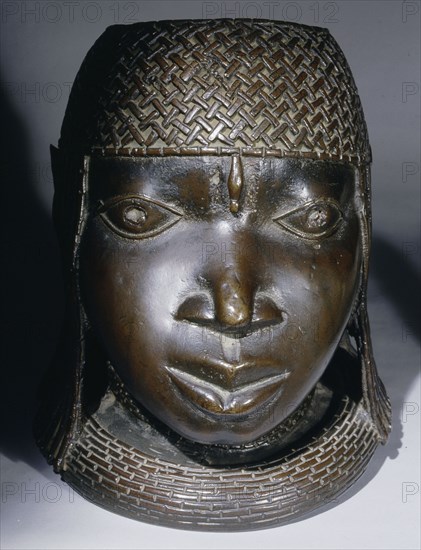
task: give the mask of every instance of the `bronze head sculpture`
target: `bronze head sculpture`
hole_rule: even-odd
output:
[[[55,470],[83,496],[108,509],[133,518],[179,528],[223,530],[256,529],[286,523],[336,498],[361,475],[378,444],[386,441],[390,426],[390,406],[373,361],[366,308],[366,291],[370,242],[370,149],[363,113],[351,72],[338,45],[325,29],[281,22],[244,20],[158,21],[109,27],[90,50],[72,88],[58,149],[51,148],[55,186],[54,216],[60,241],[67,287],[68,307],[62,343],[50,375],[38,424],[38,443]]]

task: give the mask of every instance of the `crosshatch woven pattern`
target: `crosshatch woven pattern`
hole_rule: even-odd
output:
[[[240,153],[344,160],[360,164],[370,162],[370,151],[365,121],[358,94],[348,65],[340,48],[327,30],[284,22],[239,20],[202,20],[192,25],[190,21],[167,21],[110,27],[88,53],[73,87],[62,130],[60,146],[74,148],[75,144],[86,152],[99,148],[103,153],[130,155],[214,154]]]
[[[66,460],[66,466],[62,478],[86,498],[121,515],[165,526],[220,531],[252,530],[281,525],[336,498],[358,479],[364,471],[379,442],[378,436],[363,408],[344,398],[337,412],[334,423],[328,427],[306,447],[281,458],[276,458],[262,465],[232,467],[227,469],[202,466],[188,467],[153,456],[119,440],[106,430],[95,417],[90,418]]]

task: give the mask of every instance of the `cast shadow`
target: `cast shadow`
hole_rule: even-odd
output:
[[[47,465],[36,447],[32,431],[33,419],[37,404],[37,392],[43,373],[51,361],[57,341],[63,306],[61,275],[57,245],[50,214],[43,205],[37,193],[43,179],[48,178],[49,165],[43,166],[32,157],[24,121],[7,93],[4,81],[0,79],[1,138],[1,164],[3,199],[1,211],[2,259],[1,280],[2,304],[1,323],[2,345],[1,376],[2,386],[1,413],[2,417],[0,450],[10,459],[23,461],[42,471]]]
[[[407,255],[404,255],[402,249],[380,235],[373,235],[372,252],[370,262],[370,286],[374,286],[393,307],[396,312],[394,323],[397,329],[406,331],[421,342],[419,309],[421,297],[420,275]],[[397,368],[395,361],[390,361],[380,365],[379,374],[385,385],[392,404],[392,430],[386,445],[382,445],[377,449],[366,470],[360,479],[349,489],[343,494],[319,509],[305,516],[309,518],[331,509],[352,498],[370,482],[379,472],[387,458],[394,460],[399,456],[399,450],[402,445],[403,429],[401,412],[407,392],[420,372],[420,365],[415,361],[403,368]]]
[[[381,293],[391,304],[395,312],[395,324],[400,338],[414,337],[421,343],[420,324],[421,286],[420,281],[420,274],[415,265],[400,247],[389,241],[384,236],[375,235],[373,239],[373,251],[370,272],[373,279]],[[392,422],[392,431],[388,444],[392,453],[391,458],[397,458],[403,433],[402,418],[402,412],[406,395],[412,384],[420,372],[420,364],[416,360],[405,363],[405,368],[398,368],[393,360],[380,365],[379,371],[388,391],[392,404],[393,417]]]
[[[409,259],[412,249],[408,243],[408,254],[403,250],[380,235],[374,235],[373,240],[373,249],[370,272],[377,284],[395,308],[397,315],[407,327],[409,332],[421,342],[420,325],[420,305],[421,293],[420,274]]]

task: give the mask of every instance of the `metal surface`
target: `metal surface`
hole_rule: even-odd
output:
[[[39,421],[38,438],[41,449],[65,480],[88,499],[124,515],[182,528],[246,530],[285,523],[333,500],[360,476],[377,445],[386,440],[390,425],[390,406],[373,362],[366,309],[366,284],[370,242],[369,144],[363,115],[353,79],[340,49],[326,30],[281,22],[236,20],[151,22],[109,28],[88,53],[73,87],[58,148],[51,151],[56,189],[54,210],[68,286],[68,314],[57,362],[52,368]]]

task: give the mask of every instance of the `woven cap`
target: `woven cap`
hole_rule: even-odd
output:
[[[119,155],[158,155],[235,154],[342,160],[359,164],[370,162],[370,150],[364,117],[355,83],[343,53],[327,30],[303,25],[262,20],[226,20],[161,21],[109,27],[91,49],[84,61],[73,86],[62,129],[60,147],[87,153]]]

